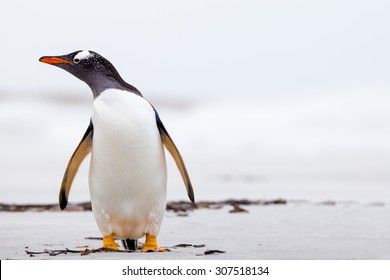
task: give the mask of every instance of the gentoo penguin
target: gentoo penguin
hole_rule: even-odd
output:
[[[167,178],[166,163],[163,144],[173,157],[184,181],[190,201],[194,202],[194,194],[191,182],[183,160],[179,152],[163,124],[156,110],[142,95],[135,87],[125,82],[111,63],[96,52],[84,50],[61,56],[45,56],[40,58],[41,62],[60,67],[86,83],[91,88],[94,98],[92,116],[88,127],[78,146],[71,157],[65,172],[60,190],[59,199],[60,208],[64,209],[67,205],[72,182],[83,159],[91,152],[91,157],[89,175],[89,184],[92,208],[97,224],[103,236],[103,247],[119,250],[115,238],[122,240],[124,247],[131,250],[137,250],[137,240],[146,235],[145,242],[142,247],[142,252],[157,251],[167,251],[167,249],[158,247],[156,237],[159,232],[166,205],[166,192]]]

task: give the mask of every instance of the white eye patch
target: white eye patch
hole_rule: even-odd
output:
[[[79,61],[83,59],[87,59],[93,56],[93,54],[92,54],[88,51],[86,50],[84,50],[80,52],[74,57],[74,60],[79,60]]]

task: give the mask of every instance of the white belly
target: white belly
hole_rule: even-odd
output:
[[[166,202],[166,185],[167,181],[165,156],[159,132],[156,124],[155,113],[150,104],[144,99],[134,94],[119,90],[110,89],[105,91],[94,100],[94,108],[92,119],[94,129],[89,181],[93,212],[99,228],[103,235],[113,234],[117,237],[123,239],[127,238],[134,239],[140,238],[146,233],[157,235],[163,218]]]

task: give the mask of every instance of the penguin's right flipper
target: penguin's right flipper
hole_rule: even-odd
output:
[[[183,159],[178,150],[172,139],[168,133],[161,120],[157,112],[154,108],[156,118],[156,122],[161,138],[162,141],[165,146],[171,154],[174,159],[183,179],[187,191],[187,195],[193,203],[195,201],[193,187],[192,189],[192,184],[185,165]]]
[[[69,193],[71,188],[72,183],[75,176],[81,163],[91,150],[92,145],[93,133],[94,130],[93,125],[91,120],[90,123],[82,139],[77,147],[68,163],[62,182],[59,195],[59,203],[62,210],[67,206]]]

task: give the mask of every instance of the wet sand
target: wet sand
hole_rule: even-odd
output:
[[[113,252],[97,252],[82,256],[79,252],[50,256],[51,251],[68,249],[78,251],[101,247],[100,235],[91,211],[65,212],[0,212],[2,224],[0,231],[0,259],[175,259],[301,259],[317,259],[321,260],[334,259],[390,259],[390,221],[388,217],[389,205],[385,204],[340,203],[334,202],[314,203],[301,201],[275,205],[255,205],[239,206],[246,211],[232,212],[233,206],[225,205],[217,209],[203,208],[185,212],[167,211],[158,239],[159,245],[171,249],[169,253]]]

